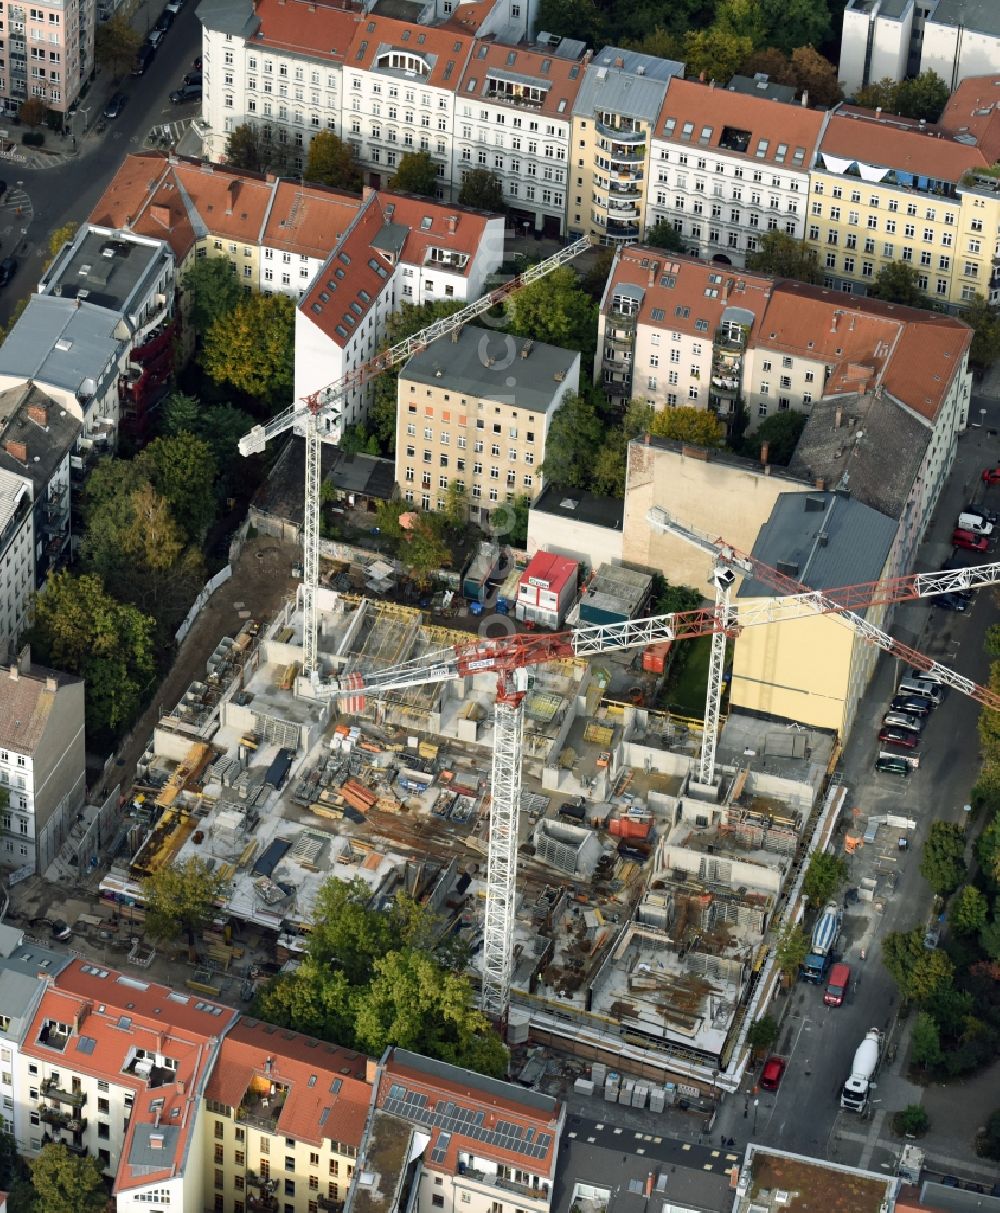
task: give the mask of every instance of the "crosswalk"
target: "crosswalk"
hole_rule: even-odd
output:
[[[9,188],[0,202],[0,214],[5,222],[9,223],[13,220],[20,222],[22,226],[27,226],[33,218],[33,206],[29,195],[23,187],[16,185]]]
[[[145,142],[148,147],[168,146],[178,143],[183,135],[191,127],[192,118],[185,118],[153,126],[146,136]]]

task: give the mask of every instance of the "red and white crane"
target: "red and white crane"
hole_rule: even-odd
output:
[[[837,613],[865,639],[929,672],[948,685],[999,711],[1000,697],[892,638],[853,612],[871,605],[925,597],[958,589],[968,589],[1000,582],[1000,563],[934,574],[922,574],[817,593],[721,542],[708,545],[714,553],[776,586],[785,596],[693,611],[668,614],[550,634],[518,634],[496,639],[478,639],[421,654],[407,661],[381,669],[359,670],[318,688],[318,695],[339,697],[346,712],[361,710],[366,697],[491,673],[497,675],[488,852],[481,1005],[485,1013],[503,1024],[509,1007],[514,955],[517,853],[519,834],[523,747],[524,701],[528,688],[528,672],[534,666],[568,658],[586,657],[702,636],[735,636],[746,627],[778,623],[825,613]],[[710,757],[714,773],[715,741],[713,734]]]

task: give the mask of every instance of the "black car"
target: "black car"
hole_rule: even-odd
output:
[[[198,84],[185,84],[181,88],[170,93],[170,101],[174,104],[182,104],[194,101],[200,101],[202,97],[202,87],[200,83]]]
[[[127,104],[128,98],[123,92],[116,92],[109,100],[103,112],[104,118],[109,120],[113,120],[118,118]]]
[[[166,9],[161,12],[153,28],[165,34],[172,26],[174,19],[174,14]]]
[[[934,604],[940,608],[949,611],[960,613],[964,613],[967,609],[967,602],[959,593],[948,593],[938,595],[934,597]]]
[[[201,86],[203,81],[203,73],[198,69],[197,71],[191,71],[184,76],[182,83],[185,85],[196,85]]]
[[[53,919],[50,923],[50,929],[51,935],[54,940],[65,941],[72,937],[72,930],[66,922],[60,919]]]
[[[15,256],[9,256],[0,261],[0,288],[8,285],[17,271],[19,262]]]
[[[890,704],[890,710],[896,712],[902,712],[920,717],[924,717],[930,714],[933,706],[930,701],[921,696],[897,695],[892,700]]]

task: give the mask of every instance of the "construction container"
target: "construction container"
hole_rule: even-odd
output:
[[[663,1089],[659,1087],[653,1087],[650,1092],[650,1110],[653,1112],[661,1112],[664,1110],[665,1098]]]
[[[649,1092],[648,1087],[644,1084],[636,1084],[633,1093],[632,1106],[636,1108],[645,1108]]]
[[[626,1106],[631,1106],[633,1096],[635,1088],[635,1079],[625,1079],[622,1084],[619,1096],[619,1103]]]
[[[664,1098],[667,1106],[673,1106],[676,1100],[676,1085],[671,1082],[665,1083],[664,1092]]]
[[[588,1096],[592,1096],[594,1092],[594,1084],[591,1080],[583,1078],[577,1078],[574,1083],[574,1093]]]
[[[664,674],[667,660],[671,647],[670,641],[647,646],[642,655],[642,668],[645,672],[657,674]]]
[[[618,1099],[619,1089],[619,1083],[617,1077],[613,1078],[609,1077],[605,1080],[604,1097],[607,1102],[615,1103]]]
[[[513,1046],[527,1043],[529,1037],[530,1019],[529,1015],[521,1010],[511,1009],[509,1013],[507,1035],[507,1043]]]
[[[611,819],[608,826],[610,834],[615,837],[623,839],[635,839],[643,841],[648,839],[652,831],[652,817],[642,817],[631,815],[625,815]]]

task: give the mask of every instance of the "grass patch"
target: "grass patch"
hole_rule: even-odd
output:
[[[711,637],[706,636],[683,642],[683,653],[676,658],[663,694],[663,705],[679,714],[698,717],[704,714],[711,649]]]

